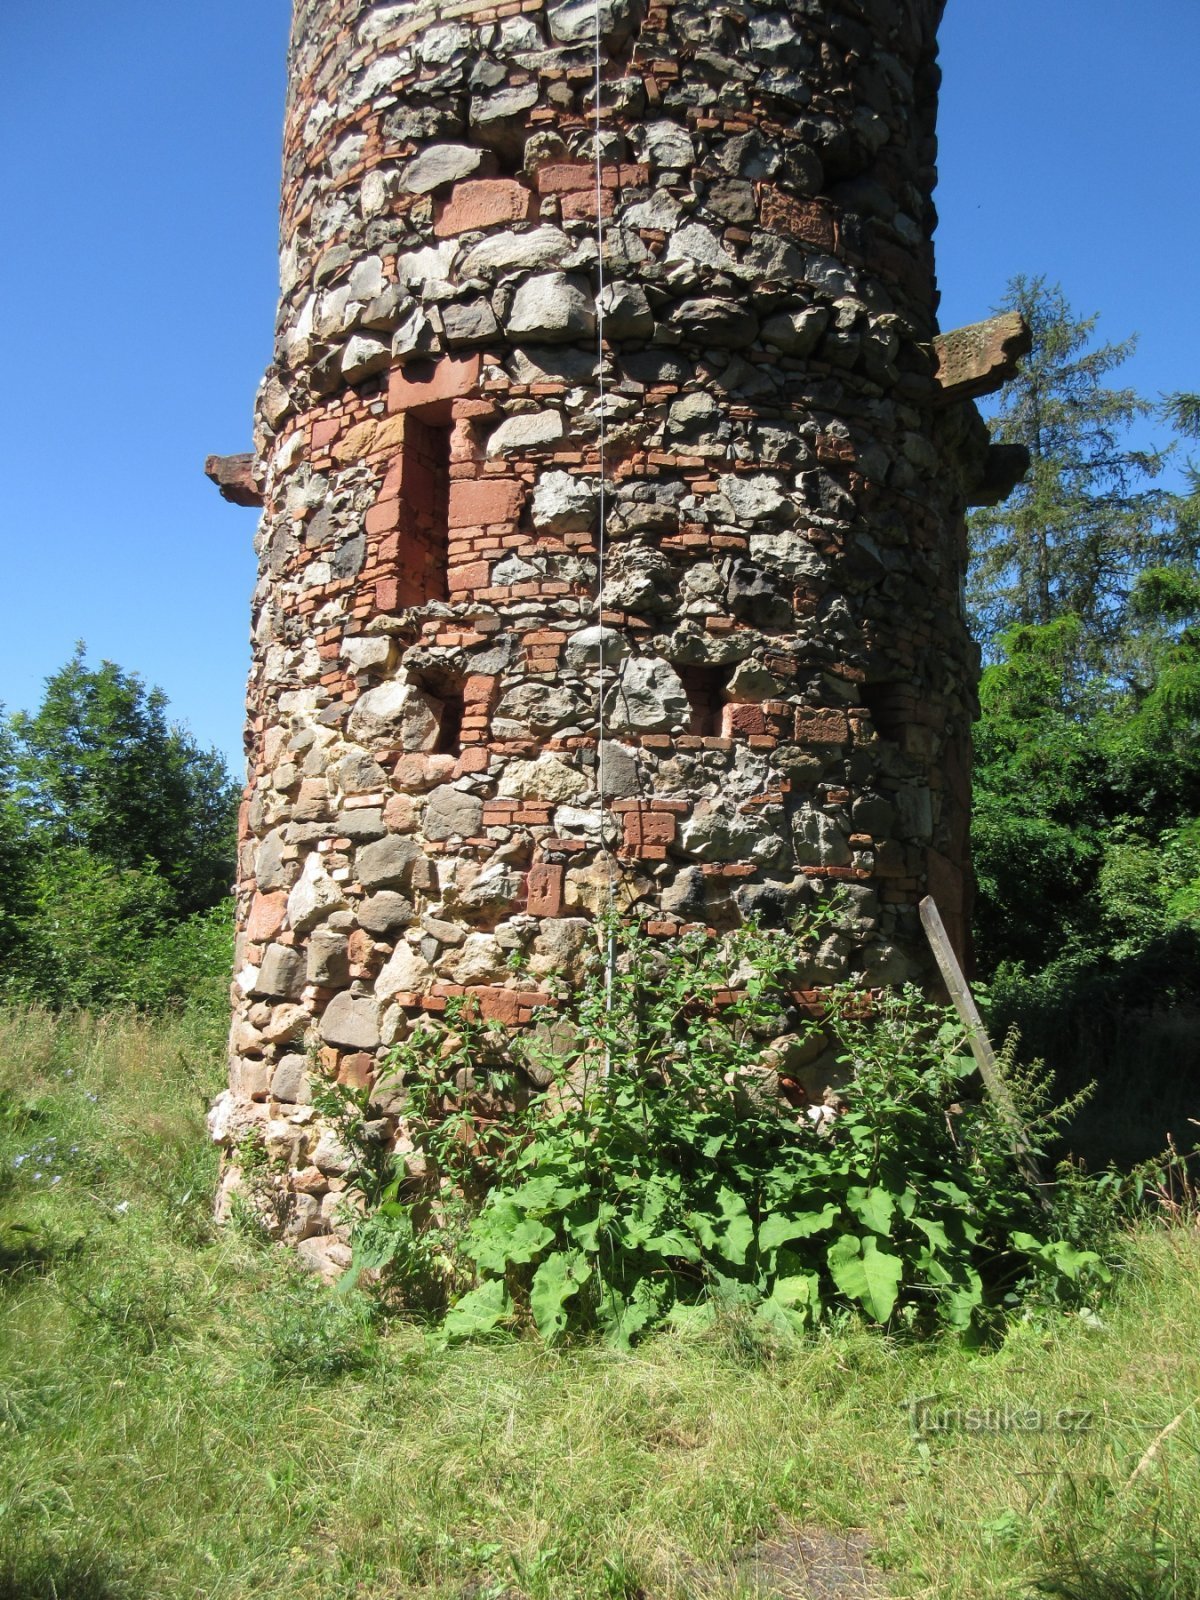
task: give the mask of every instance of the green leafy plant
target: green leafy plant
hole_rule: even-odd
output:
[[[502,1084],[487,1075],[499,1041],[460,1012],[443,1025],[423,1027],[396,1052],[391,1066],[412,1092],[408,1151],[382,1187],[378,1162],[360,1162],[360,1186],[378,1201],[355,1235],[357,1263],[425,1309],[446,1304],[443,1329],[450,1338],[477,1336],[526,1319],[547,1342],[594,1330],[621,1347],[655,1326],[704,1327],[730,1307],[749,1312],[763,1329],[793,1333],[814,1327],[834,1308],[854,1307],[874,1323],[923,1329],[943,1325],[977,1338],[1003,1307],[1041,1283],[1059,1300],[1086,1298],[1106,1275],[1100,1255],[1052,1232],[1012,1153],[1009,1133],[986,1100],[972,1099],[974,1067],[958,1020],[909,989],[868,1004],[852,989],[832,993],[825,1018],[771,1044],[787,1015],[795,942],[748,927],[722,941],[691,935],[666,946],[635,931],[603,930],[589,978],[532,1036],[514,1041]],[[548,1086],[525,1106],[502,1115],[514,1082],[512,1064]],[[1027,1108],[1043,1091],[1037,1076],[1015,1074],[1011,1049],[1003,1059]],[[812,1058],[809,1093],[786,1071],[789,1054]],[[610,969],[603,949],[611,938],[617,959]],[[818,1092],[832,1078],[842,1082],[836,1094]]]

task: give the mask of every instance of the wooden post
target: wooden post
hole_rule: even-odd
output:
[[[1014,1155],[1026,1179],[1037,1188],[1043,1204],[1047,1203],[1044,1193],[1045,1182],[1032,1154],[1022,1120],[1000,1069],[966,979],[954,952],[935,902],[929,895],[920,902],[919,909],[922,923],[953,1004],[966,1031],[970,1047],[984,1084],[1011,1136]]]

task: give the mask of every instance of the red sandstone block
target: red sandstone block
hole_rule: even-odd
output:
[[[378,535],[399,527],[401,518],[399,499],[388,499],[371,507],[366,513],[365,522],[366,532],[371,535]]]
[[[558,917],[562,914],[564,869],[561,865],[539,864],[530,868],[527,881],[527,909],[530,914],[543,917]]]
[[[314,423],[312,434],[312,448],[314,452],[320,450],[335,439],[341,430],[341,418],[327,418]]]
[[[560,209],[563,221],[580,220],[594,220],[597,215],[596,194],[592,191],[583,191],[562,196]],[[606,217],[612,216],[615,206],[615,199],[611,190],[603,190],[600,197],[599,215]]]
[[[286,910],[287,894],[282,892],[265,894],[260,892],[255,894],[247,924],[246,932],[249,940],[258,943],[264,943],[272,940],[282,927]]]
[[[484,1021],[494,1021],[507,1026],[516,1026],[519,1020],[520,1000],[517,991],[495,988],[473,987],[470,992],[476,1003]]]
[[[527,803],[524,807],[513,814],[512,820],[517,823],[535,826],[548,825],[551,820],[551,808],[547,806],[538,806]]]
[[[452,569],[447,576],[447,584],[450,591],[461,594],[465,591],[479,591],[488,589],[491,568],[488,562],[480,562]]]
[[[340,1085],[359,1090],[368,1088],[374,1080],[374,1057],[364,1052],[358,1052],[344,1057],[339,1069],[337,1080]]]
[[[594,168],[590,163],[547,164],[537,171],[537,187],[540,194],[559,194],[584,190],[594,187]]]
[[[475,747],[461,751],[455,772],[455,777],[487,771],[489,765],[489,759],[488,752],[483,747]]]
[[[404,369],[398,368],[389,375],[388,408],[393,413],[461,398],[470,394],[478,385],[482,360],[477,354],[463,357],[447,356],[436,362],[428,376],[417,378],[407,375]]]
[[[674,841],[676,830],[676,817],[669,812],[626,812],[623,820],[624,842],[626,848],[638,853],[646,854],[650,846],[664,847]]]
[[[497,681],[496,677],[483,674],[473,674],[466,679],[463,685],[463,696],[464,704],[489,704],[495,691]]]
[[[723,732],[726,737],[761,735],[766,732],[766,717],[761,707],[754,704],[731,704],[723,707]]]
[[[470,231],[528,219],[533,213],[533,196],[522,184],[513,179],[476,179],[456,183],[449,199],[439,209],[434,228],[435,235],[444,238]]]
[[[449,499],[449,526],[453,528],[476,527],[480,528],[497,523],[514,522],[519,515],[524,496],[523,485],[510,479],[460,480],[451,481]]]

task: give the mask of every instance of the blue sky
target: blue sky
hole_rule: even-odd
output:
[[[130,0],[102,8],[90,0],[56,0],[55,6],[5,6],[0,14],[0,180],[7,225],[0,263],[7,380],[0,395],[0,550],[6,603],[0,637],[0,699],[13,709],[36,705],[44,678],[66,660],[75,641],[160,685],[200,741],[223,749],[238,776],[255,513],[225,505],[201,474],[204,455],[248,448],[252,394],[270,353],[275,293],[276,213],[288,0]],[[1079,312],[1102,312],[1101,333],[1114,340],[1137,329],[1142,344],[1126,375],[1147,394],[1200,385],[1193,300],[1200,235],[1200,136],[1194,111],[1200,27],[1197,0],[950,0],[942,33],[943,84],[938,244],[944,327],[986,316],[1014,271],[1057,278]]]

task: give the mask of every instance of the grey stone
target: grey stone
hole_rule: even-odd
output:
[[[327,926],[315,930],[309,942],[307,965],[307,982],[322,987],[339,987],[348,984],[351,979],[347,936]]]
[[[793,818],[793,837],[797,863],[801,865],[830,866],[845,866],[851,863],[852,853],[844,833],[834,820],[811,806],[803,805]]]
[[[261,891],[266,892],[288,888],[295,880],[297,869],[293,861],[285,861],[283,853],[285,846],[282,830],[276,829],[267,835],[259,844],[255,854],[255,874],[257,886]]]
[[[685,728],[690,718],[690,706],[686,692],[677,674],[667,661],[653,657],[631,657],[621,664],[614,687],[609,695],[606,706],[608,725],[613,731],[642,733]]]
[[[591,288],[586,279],[556,272],[537,275],[526,279],[518,286],[506,319],[506,329],[509,336],[531,338],[555,342],[590,337],[595,333],[596,319]]]
[[[314,850],[307,856],[302,873],[289,894],[287,905],[288,920],[292,929],[298,933],[307,932],[335,911],[345,909],[347,904],[340,887],[325,871],[319,854]]]
[[[469,112],[470,125],[482,142],[503,154],[519,156],[526,124],[526,115],[538,101],[538,84],[533,83],[500,89],[489,95],[472,99]]]
[[[344,794],[363,794],[380,791],[387,787],[388,780],[383,768],[369,756],[357,753],[346,756],[337,769],[337,781]]]
[[[549,733],[578,720],[582,707],[573,692],[565,686],[529,681],[516,685],[503,696],[495,712],[493,730],[497,730],[506,722],[512,724],[518,737],[526,733]],[[510,736],[506,731],[500,736]]]
[[[392,334],[413,307],[413,300],[398,283],[386,285],[381,293],[369,302],[362,313],[361,322],[363,327],[374,332]]]
[[[563,414],[555,409],[511,416],[498,426],[488,438],[486,453],[489,458],[515,451],[552,444],[562,439],[564,432]]]
[[[356,842],[364,842],[381,837],[387,831],[382,809],[378,807],[363,807],[339,813],[336,819],[336,825],[340,835]]]
[[[866,987],[899,986],[919,978],[920,974],[916,964],[897,946],[884,942],[869,944],[864,953],[864,963],[860,981]]]
[[[552,753],[545,753],[533,761],[510,761],[502,771],[497,794],[502,798],[533,798],[556,803],[574,799],[589,788],[589,782],[585,775]]]
[[[706,346],[731,347],[744,347],[754,342],[758,334],[758,320],[752,312],[732,301],[704,297],[682,301],[672,311],[670,320],[686,337]]]
[[[606,285],[600,294],[598,304],[602,314],[605,336],[615,339],[647,339],[654,331],[654,318],[644,289],[636,283],[621,282]]]
[[[356,908],[356,917],[360,926],[370,933],[384,935],[399,927],[409,925],[415,918],[415,910],[411,902],[399,893],[389,890],[382,890],[363,899]]]
[[[402,361],[435,353],[439,347],[439,338],[437,330],[429,314],[419,306],[414,306],[398,326],[390,346],[392,356]]]
[[[703,390],[682,396],[670,404],[665,432],[669,441],[699,446],[719,444],[723,416],[716,398]]]
[[[265,996],[280,999],[296,999],[302,994],[305,978],[305,964],[302,952],[285,945],[270,944],[264,953],[254,986],[249,992],[256,996]]]
[[[590,531],[594,525],[598,509],[598,492],[590,481],[561,470],[554,470],[541,473],[536,484],[531,504],[531,517],[535,528],[541,532],[554,534],[577,531]]]
[[[308,1073],[308,1059],[302,1054],[287,1054],[280,1059],[271,1078],[269,1091],[272,1097],[284,1103],[306,1105],[311,1103],[311,1091]]]
[[[601,793],[608,798],[627,798],[636,795],[640,788],[637,750],[606,738],[601,742],[599,751],[598,778]]]
[[[662,120],[644,124],[638,132],[637,145],[639,155],[656,170],[666,169],[680,171],[688,169],[694,164],[696,157],[695,146],[686,129],[673,121]]]
[[[432,700],[413,685],[397,678],[363,693],[355,704],[347,725],[348,737],[365,744],[376,740],[412,753],[432,750],[439,736],[440,720]]]
[[[578,630],[568,638],[565,655],[567,666],[574,672],[585,673],[603,668],[606,672],[616,667],[629,651],[628,639],[622,631],[606,626],[593,625]]]
[[[398,945],[392,956],[381,971],[375,985],[375,993],[380,1001],[385,1001],[398,994],[422,991],[433,977],[433,969],[420,952],[406,942]]]
[[[683,849],[701,861],[728,861],[750,859],[763,866],[778,865],[787,855],[787,844],[779,835],[780,817],[771,815],[768,807],[750,816],[723,804],[711,806],[707,811],[699,810],[681,825],[680,838]]]
[[[388,888],[403,889],[411,882],[414,865],[422,853],[412,839],[392,834],[361,847],[356,852],[354,869],[357,879],[364,889]]]
[[[493,861],[487,865],[469,887],[454,897],[454,904],[468,919],[495,922],[511,913],[522,895],[523,877],[502,861]]]
[[[864,792],[854,800],[851,812],[853,824],[856,831],[873,835],[877,838],[886,838],[890,836],[895,825],[896,811],[892,804],[881,795]]]
[[[441,314],[445,339],[448,346],[454,347],[486,342],[494,337],[498,329],[496,318],[487,300],[480,298],[471,301],[443,306]]]
[[[671,882],[662,890],[660,900],[663,910],[686,921],[704,920],[706,913],[706,882],[704,873],[698,867],[686,867],[679,871]]]
[[[335,580],[345,580],[356,576],[363,566],[366,554],[366,540],[364,535],[357,535],[346,541],[335,551],[330,560],[330,573]]]
[[[628,0],[560,0],[559,4],[549,7],[548,19],[551,36],[562,44],[591,44],[595,38],[598,28],[601,41],[612,54],[629,38],[633,28],[632,11]]]
[[[385,667],[390,657],[391,645],[390,640],[384,636],[367,636],[347,637],[342,640],[341,654],[357,672]]]
[[[822,578],[828,575],[828,560],[814,550],[800,530],[786,533],[752,533],[750,539],[750,553],[753,561],[784,577],[795,578],[805,577]]]
[[[757,212],[752,184],[739,180],[719,180],[710,184],[705,199],[706,207],[727,223],[742,226],[756,222]]]
[[[379,1001],[370,997],[356,997],[348,990],[344,990],[333,997],[320,1019],[318,1030],[324,1042],[346,1049],[371,1051],[381,1044],[379,1028]]]
[[[718,234],[699,223],[688,223],[674,232],[668,243],[666,257],[667,262],[690,262],[696,265],[720,269],[724,271],[736,270],[736,259],[726,247]]]
[[[528,346],[514,351],[506,363],[507,369],[516,382],[523,384],[550,382],[591,383],[595,380],[597,369],[596,352],[592,349],[569,346]]]
[[[719,492],[730,508],[734,521],[744,524],[775,520],[790,512],[791,508],[778,479],[768,474],[724,474],[719,480]]]
[[[348,284],[350,296],[353,300],[368,302],[383,292],[386,283],[382,260],[378,255],[358,259],[350,274]]]
[[[456,836],[473,837],[479,834],[482,824],[483,802],[478,796],[458,789],[451,784],[436,788],[430,793],[422,818],[422,829],[426,838],[436,841],[446,840]]]
[[[463,258],[458,271],[464,279],[499,271],[527,270],[558,264],[570,253],[572,246],[566,234],[556,227],[543,226],[524,233],[503,233],[484,240],[472,247]]]
[[[342,355],[340,366],[343,377],[350,383],[354,383],[385,369],[390,363],[392,351],[391,342],[362,334],[355,334],[348,342]]]
[[[484,154],[476,147],[457,144],[441,144],[424,150],[401,169],[401,180],[405,188],[416,194],[427,194],[476,173],[480,166]]]

